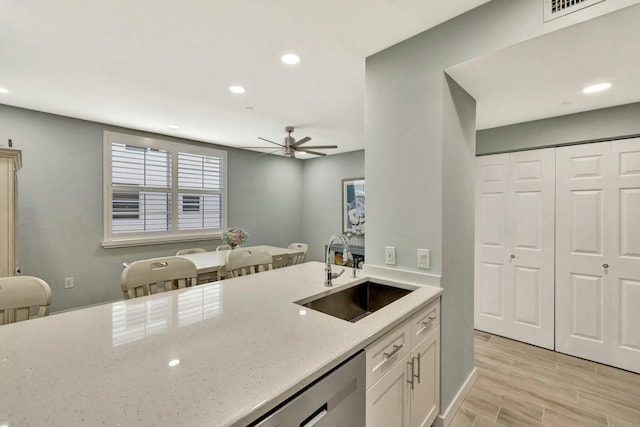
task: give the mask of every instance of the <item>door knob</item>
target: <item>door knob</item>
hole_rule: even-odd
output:
[[[609,264],[605,263],[601,266],[603,266],[603,268],[607,269],[609,268]]]

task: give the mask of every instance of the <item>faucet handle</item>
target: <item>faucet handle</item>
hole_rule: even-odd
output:
[[[331,274],[331,278],[334,279],[339,277],[344,273],[345,269],[344,268],[339,272],[341,273],[333,273]]]

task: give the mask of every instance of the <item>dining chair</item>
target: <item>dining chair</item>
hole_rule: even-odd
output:
[[[225,256],[225,269],[226,275],[230,278],[244,276],[250,274],[254,274],[263,271],[271,270],[272,268],[273,257],[267,252],[263,250],[259,250],[248,248],[238,248],[233,250],[228,251]]]
[[[197,253],[202,253],[207,252],[205,249],[201,248],[189,248],[187,249],[182,249],[178,251],[177,250],[176,256],[192,254]]]
[[[227,244],[223,244],[216,247],[216,251],[225,250],[230,250],[231,248],[231,246]]]
[[[281,255],[273,255],[272,258],[272,269],[276,269],[292,265],[291,263],[291,259],[289,254],[283,254]]]
[[[195,264],[188,259],[176,256],[170,256],[136,261],[129,264],[123,271],[121,275],[121,286],[125,299],[139,297],[164,291],[189,287],[197,284],[197,270]]]
[[[31,307],[38,307],[38,313],[36,317],[48,316],[52,299],[50,286],[42,279],[32,276],[12,276],[8,277],[0,278],[0,325],[27,320],[30,318],[30,311]]]
[[[290,254],[291,261],[291,265],[299,264],[304,262],[305,257],[308,250],[308,244],[302,243],[292,243],[287,247],[290,249],[297,249],[301,252],[294,254]]]

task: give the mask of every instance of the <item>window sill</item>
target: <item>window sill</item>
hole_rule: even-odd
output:
[[[221,233],[205,234],[200,234],[196,235],[174,236],[169,237],[165,236],[153,238],[137,238],[113,240],[104,240],[101,242],[101,246],[106,249],[115,248],[139,246],[143,246],[174,243],[190,241],[221,240]]]

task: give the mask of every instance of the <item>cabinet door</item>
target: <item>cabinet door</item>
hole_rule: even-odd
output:
[[[411,427],[424,427],[432,425],[439,411],[439,383],[440,361],[439,336],[440,332],[438,327],[426,338],[414,348],[410,356],[413,361],[413,385],[409,385],[410,395]]]
[[[409,356],[405,356],[375,384],[366,392],[366,427],[410,427],[409,399],[409,392],[408,381],[411,375],[409,362]]]

